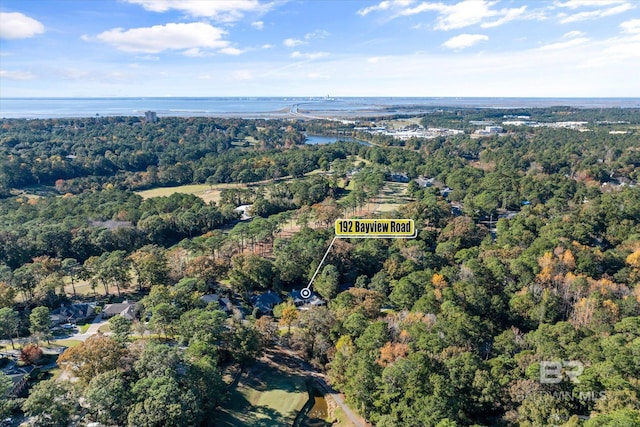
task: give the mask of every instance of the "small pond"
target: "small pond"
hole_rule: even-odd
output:
[[[318,391],[314,389],[314,404],[305,418],[302,422],[301,427],[324,427],[332,425],[326,421],[328,414],[328,408],[327,403],[325,397],[321,395]]]
[[[363,145],[369,146],[372,145],[364,141],[359,140],[349,137],[334,136],[328,135],[306,135],[305,143],[311,145],[323,144],[327,144],[334,143],[340,141],[353,142],[357,142]]]

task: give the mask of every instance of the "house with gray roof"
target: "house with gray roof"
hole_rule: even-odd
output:
[[[88,320],[90,318],[95,314],[95,305],[86,303],[78,303],[76,304],[67,305],[63,304],[60,308],[55,309],[51,312],[52,322],[56,324],[63,323],[76,323]]]
[[[271,292],[270,290],[265,293],[259,294],[261,295],[256,295],[251,298],[251,302],[254,307],[255,308],[259,309],[261,313],[266,314],[271,313],[274,307],[279,304],[283,302],[281,297],[277,293]]]
[[[104,307],[102,311],[102,316],[105,320],[118,314],[130,320],[135,320],[137,312],[136,307],[136,301],[128,301],[126,300],[121,303],[107,304]]]

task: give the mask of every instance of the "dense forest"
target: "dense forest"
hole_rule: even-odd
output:
[[[500,134],[474,139],[471,134],[401,141],[354,131],[355,125],[338,122],[191,118],[165,118],[146,124],[135,118],[0,120],[0,338],[30,337],[36,342],[54,338],[48,312],[74,300],[76,284],[86,283],[106,301],[121,301],[117,294],[139,297],[135,321],[113,318],[110,335],[96,335],[65,351],[56,362],[79,381],[47,380],[34,383],[27,394],[0,405],[1,414],[25,413],[39,426],[97,422],[107,425],[215,425],[229,397],[225,371],[250,366],[269,348],[284,347],[296,352],[326,377],[359,414],[376,426],[640,426],[640,135],[638,110],[560,108],[530,110],[439,110],[419,118],[424,125],[470,127],[467,122],[527,114],[537,120],[586,120],[590,130],[513,127]],[[333,237],[333,221],[354,215],[413,218],[420,230],[416,239],[337,239],[314,283],[314,291],[328,304],[299,310],[287,296],[308,283]],[[239,185],[222,189],[216,203],[180,193],[146,199],[133,191],[198,183]],[[407,178],[407,202],[390,212],[372,213],[383,189],[398,173]],[[344,142],[315,146],[304,145],[305,132],[343,135],[368,140],[372,145]],[[252,301],[270,291],[285,301],[268,311]],[[200,298],[212,293],[229,299],[234,307],[227,311]],[[251,220],[241,220],[236,207],[250,204]]]

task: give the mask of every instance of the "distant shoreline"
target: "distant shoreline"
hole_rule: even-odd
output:
[[[144,116],[145,111],[155,111],[158,117],[203,117],[273,119],[298,118],[302,119],[325,118],[329,119],[385,116],[399,114],[422,114],[442,108],[519,109],[535,108],[568,107],[585,109],[594,108],[640,108],[640,98],[507,98],[501,97],[489,98],[471,97],[467,98],[455,97],[354,97],[319,98],[307,97],[186,97],[129,97],[125,98],[0,98],[0,117],[32,119],[105,117],[122,116]]]

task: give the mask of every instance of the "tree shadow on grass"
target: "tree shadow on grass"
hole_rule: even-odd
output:
[[[242,385],[262,392],[273,390],[281,390],[287,392],[299,392],[305,390],[304,382],[305,377],[285,371],[258,360],[252,367],[246,378],[242,378],[240,382]]]
[[[284,416],[276,410],[267,406],[262,405],[258,406],[251,405],[239,392],[237,396],[232,396],[230,404],[234,407],[229,410],[220,411],[216,426],[227,427],[277,427],[290,425],[293,418]]]

